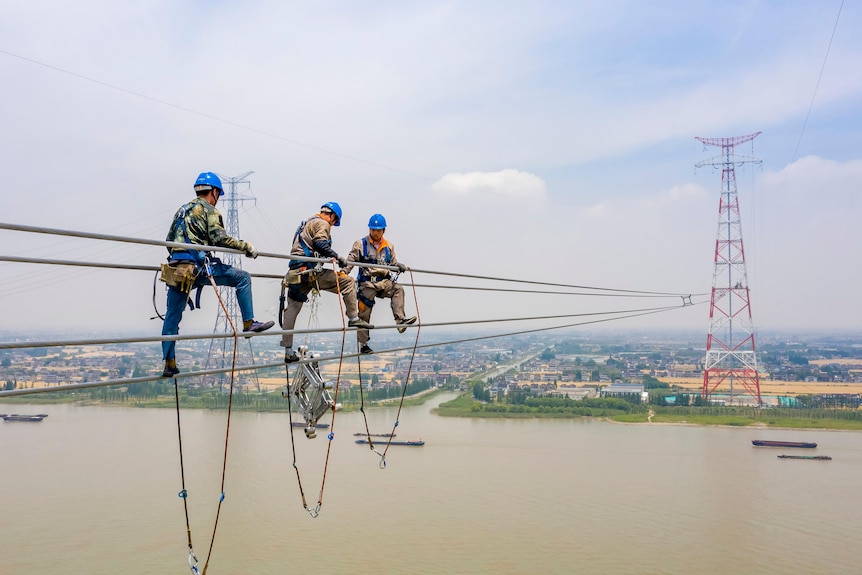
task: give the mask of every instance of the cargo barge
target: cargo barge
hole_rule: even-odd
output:
[[[48,416],[47,414],[25,415],[19,414],[13,414],[9,415],[5,414],[0,414],[3,420],[7,422],[41,422],[44,418]]]
[[[829,456],[823,455],[788,455],[782,454],[777,456],[778,458],[787,459],[794,459],[817,460],[829,460],[833,459]]]
[[[391,445],[416,446],[422,446],[425,444],[424,440],[410,440],[406,441],[392,441],[388,443]],[[360,444],[367,444],[369,443],[367,439],[359,439],[354,442]],[[383,444],[387,442],[381,440],[378,444]]]
[[[817,444],[813,442],[801,442],[783,441],[761,440],[752,440],[752,444],[755,446],[776,447],[789,448],[816,448]]]

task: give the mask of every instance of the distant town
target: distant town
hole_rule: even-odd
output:
[[[486,401],[508,401],[512,396],[585,398],[622,397],[647,402],[651,393],[661,390],[663,396],[699,395],[702,386],[704,351],[702,335],[690,333],[547,333],[472,340],[461,334],[448,334],[439,346],[424,340],[414,355],[402,349],[413,343],[409,338],[382,335],[374,341],[378,353],[362,356],[358,368],[355,358],[346,358],[341,367],[339,386],[349,389],[362,383],[366,389],[400,388],[410,372],[410,381],[423,381],[430,387],[458,390],[482,389]],[[758,341],[758,368],[764,405],[781,405],[781,397],[811,396],[845,407],[859,407],[862,390],[862,335],[811,335],[763,334]],[[71,384],[150,377],[158,381],[162,368],[160,345],[149,343],[0,350],[0,381],[4,390],[60,387]],[[178,343],[180,369],[188,373],[230,365],[230,340],[192,340]],[[240,341],[238,364],[280,365],[283,351],[271,337]],[[241,391],[252,393],[285,386],[285,369],[272,367],[240,375],[234,385]],[[330,336],[317,339],[311,346],[320,357],[339,356],[341,339]],[[743,405],[753,403],[743,389],[718,388],[713,399]],[[226,380],[224,375],[184,378],[184,385],[223,387]],[[339,361],[330,361],[320,364],[325,377],[336,378]]]

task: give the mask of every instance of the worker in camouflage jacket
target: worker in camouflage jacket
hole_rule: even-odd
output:
[[[211,172],[199,174],[194,186],[197,197],[180,208],[176,213],[165,241],[187,244],[217,246],[243,251],[248,257],[256,258],[258,253],[250,242],[236,239],[228,235],[224,227],[221,214],[215,207],[220,197],[224,194],[222,184],[217,175]],[[189,297],[190,289],[208,284],[206,252],[190,248],[169,247],[168,265],[163,267],[162,278],[168,285],[166,311],[163,324],[162,335],[177,335],[186,303],[195,309]],[[274,322],[259,322],[254,320],[250,273],[223,263],[216,258],[210,256],[208,269],[216,285],[234,287],[238,305],[242,314],[244,332],[262,332],[272,327]],[[180,372],[176,364],[176,341],[162,341],[164,364],[163,377],[172,377]]]
[[[406,330],[406,325],[413,324],[416,320],[416,316],[406,317],[405,312],[403,287],[397,284],[392,277],[392,270],[385,268],[357,266],[357,272],[359,318],[369,322],[376,299],[389,298],[392,312],[400,334]],[[394,246],[383,237],[386,229],[386,218],[380,214],[373,214],[369,221],[369,235],[355,241],[347,258],[348,264],[344,271],[349,274],[352,267],[348,263],[356,262],[394,267],[400,272],[404,272],[408,267],[397,260]],[[371,354],[374,350],[367,344],[371,337],[367,330],[361,329],[357,331],[357,340],[360,347],[360,353]]]

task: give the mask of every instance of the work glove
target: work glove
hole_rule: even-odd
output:
[[[250,242],[245,242],[245,253],[247,257],[254,259],[258,257],[259,253]]]
[[[396,264],[397,270],[398,268],[399,273],[403,273],[404,272],[408,269],[406,265],[400,262]]]
[[[339,266],[343,268],[347,266],[348,264],[346,260],[343,256],[338,256],[337,255],[336,260]]]

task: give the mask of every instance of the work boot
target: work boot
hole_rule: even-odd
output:
[[[249,321],[244,321],[243,332],[262,332],[267,330],[273,327],[275,322],[271,321],[265,322],[260,322],[252,320],[247,320]],[[246,336],[247,338],[251,336]]]
[[[169,378],[173,377],[180,372],[180,371],[176,365],[176,360],[174,359],[172,360],[165,360],[165,366],[163,372],[162,377]]]
[[[360,350],[361,355],[362,354],[373,354],[374,352],[372,348],[367,344],[363,344]]]
[[[300,358],[295,351],[291,348],[286,348],[284,358],[285,363],[291,363],[299,361]]]
[[[414,324],[417,320],[416,316],[411,316],[413,317],[403,319],[396,322],[398,325],[403,326]],[[406,327],[398,327],[397,329],[398,333],[403,333],[406,331]]]
[[[357,317],[358,318],[349,319],[348,324],[349,327],[356,327],[362,329],[373,329],[374,325],[371,324],[362,319]]]

